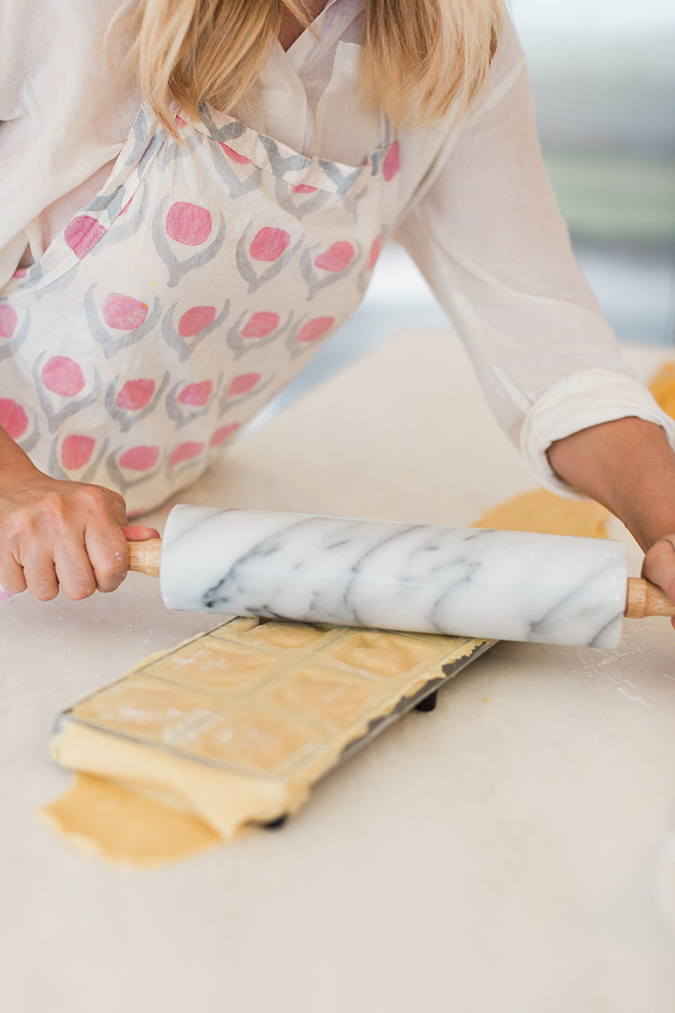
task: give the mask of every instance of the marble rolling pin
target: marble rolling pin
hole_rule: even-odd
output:
[[[619,643],[623,616],[675,615],[675,605],[663,592],[643,580],[627,579],[625,546],[617,541],[507,531],[391,523],[253,510],[230,510],[179,505],[169,515],[163,541],[130,542],[131,569],[160,576],[162,597],[167,608],[415,632],[607,648]]]

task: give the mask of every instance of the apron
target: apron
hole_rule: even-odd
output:
[[[68,225],[31,269],[17,271],[0,293],[0,423],[41,469],[54,477],[103,485],[121,492],[132,515],[153,508],[200,476],[227,442],[305,365],[309,356],[353,314],[361,300],[395,212],[399,148],[382,116],[382,145],[359,167],[308,157],[226,115],[204,107],[199,124],[189,126],[174,109],[182,144],[170,138],[143,104],[104,189]]]

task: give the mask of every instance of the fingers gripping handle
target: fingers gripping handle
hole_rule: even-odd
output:
[[[675,616],[675,604],[667,594],[660,588],[641,578],[628,578],[627,598],[625,616],[629,618],[644,618],[648,616],[662,616],[671,617]]]
[[[130,559],[128,569],[144,573],[149,576],[159,577],[162,540],[157,538],[141,541],[127,541]]]
[[[127,541],[130,559],[129,569],[152,576],[159,577],[160,569],[160,561],[162,541],[158,538],[141,541]],[[0,583],[0,604],[13,597],[13,593],[5,590]]]

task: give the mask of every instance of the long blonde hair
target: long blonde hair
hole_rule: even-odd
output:
[[[175,121],[168,107],[174,99],[189,118],[197,118],[199,104],[206,102],[226,112],[238,103],[263,68],[279,31],[285,7],[307,28],[310,22],[300,0],[127,0],[113,24],[132,28],[134,41],[130,55],[144,96],[166,129],[176,137]],[[456,101],[460,118],[484,85],[499,41],[503,20],[503,0],[365,0],[361,84],[366,99],[383,108],[393,122],[434,122],[444,117]]]

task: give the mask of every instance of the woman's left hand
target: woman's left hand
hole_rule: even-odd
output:
[[[661,588],[675,601],[675,480],[675,455],[661,426],[633,417],[626,417],[582,430],[552,444],[547,454],[553,470],[572,486],[584,492],[605,506],[627,526],[645,553],[642,573],[644,577]]]
[[[675,534],[663,536],[648,549],[645,555],[642,570],[642,576],[660,587],[675,601]],[[675,629],[675,617],[670,621]]]

